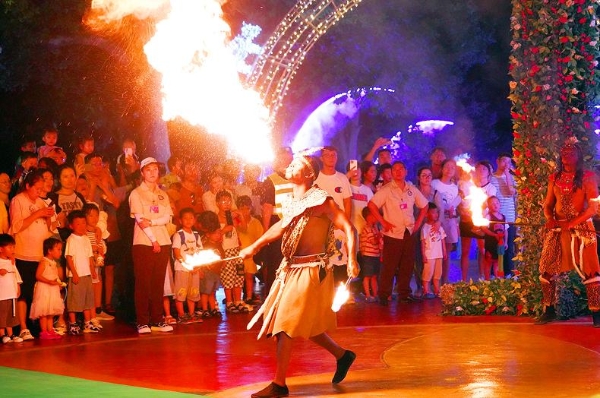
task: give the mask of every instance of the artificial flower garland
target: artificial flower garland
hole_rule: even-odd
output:
[[[544,218],[542,209],[550,173],[555,171],[558,149],[567,137],[576,136],[583,147],[588,167],[593,159],[597,140],[594,133],[594,105],[599,105],[600,78],[596,70],[600,54],[597,12],[600,0],[512,0],[513,9],[511,18],[512,48],[509,60],[511,113],[513,121],[513,153],[517,166],[515,173],[518,192],[517,222],[522,224],[517,241],[518,279],[448,285],[443,288],[444,314],[535,314],[541,311],[538,275],[538,264],[542,247]],[[498,292],[500,300],[483,300],[492,287]],[[573,287],[578,282],[570,279],[562,285]],[[581,305],[567,306],[579,310]],[[574,316],[569,312],[565,317]]]

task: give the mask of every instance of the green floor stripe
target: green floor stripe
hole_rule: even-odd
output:
[[[2,398],[15,397],[80,397],[84,398],[99,397],[107,398],[112,397],[183,398],[190,398],[190,394],[137,387],[88,380],[39,372],[0,367],[0,389]],[[192,395],[196,397],[207,397],[200,395]]]

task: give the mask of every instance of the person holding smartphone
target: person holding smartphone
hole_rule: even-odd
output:
[[[225,252],[226,257],[235,257],[239,255],[240,249],[240,242],[237,231],[237,227],[245,232],[247,228],[247,222],[237,210],[232,210],[233,201],[231,193],[226,190],[222,190],[216,193],[216,199],[219,221],[223,237],[222,247]],[[247,313],[254,308],[246,303],[242,300],[242,291],[245,279],[244,264],[240,257],[227,261],[221,270],[220,277],[224,288],[226,301],[226,311],[230,313]]]

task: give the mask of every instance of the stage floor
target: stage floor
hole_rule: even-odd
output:
[[[295,344],[288,380],[291,396],[406,397],[600,397],[600,329],[593,329],[590,317],[536,327],[530,318],[489,316],[475,317],[441,317],[439,300],[429,300],[410,304],[391,302],[389,307],[360,302],[344,306],[338,315],[338,329],[331,335],[345,347],[357,352],[357,360],[343,383],[334,387],[330,381],[336,366],[333,357],[309,341],[298,340]],[[273,340],[256,340],[257,330],[246,331],[246,325],[252,314],[234,314],[218,319],[207,319],[203,324],[178,325],[174,332],[138,336],[133,327],[119,320],[103,322],[105,330],[98,335],[67,336],[61,341],[36,341],[0,346],[0,366],[156,390],[150,395],[144,390],[126,390],[111,396],[161,396],[160,391],[185,393],[218,397],[247,397],[270,382],[275,366],[275,345]],[[20,396],[31,396],[40,387],[32,382],[23,385]],[[68,387],[46,390],[45,396],[70,396]]]

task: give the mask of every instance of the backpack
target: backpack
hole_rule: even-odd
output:
[[[176,232],[179,234],[179,235],[181,243],[182,247],[181,245],[180,251],[182,249],[185,244],[185,246],[187,250],[187,246],[185,242],[185,233],[182,229]],[[202,247],[200,235],[197,231],[193,230],[193,234],[196,240],[196,245],[197,249]],[[174,264],[176,260],[173,255],[173,251],[172,249],[171,254],[171,255],[173,263]]]

